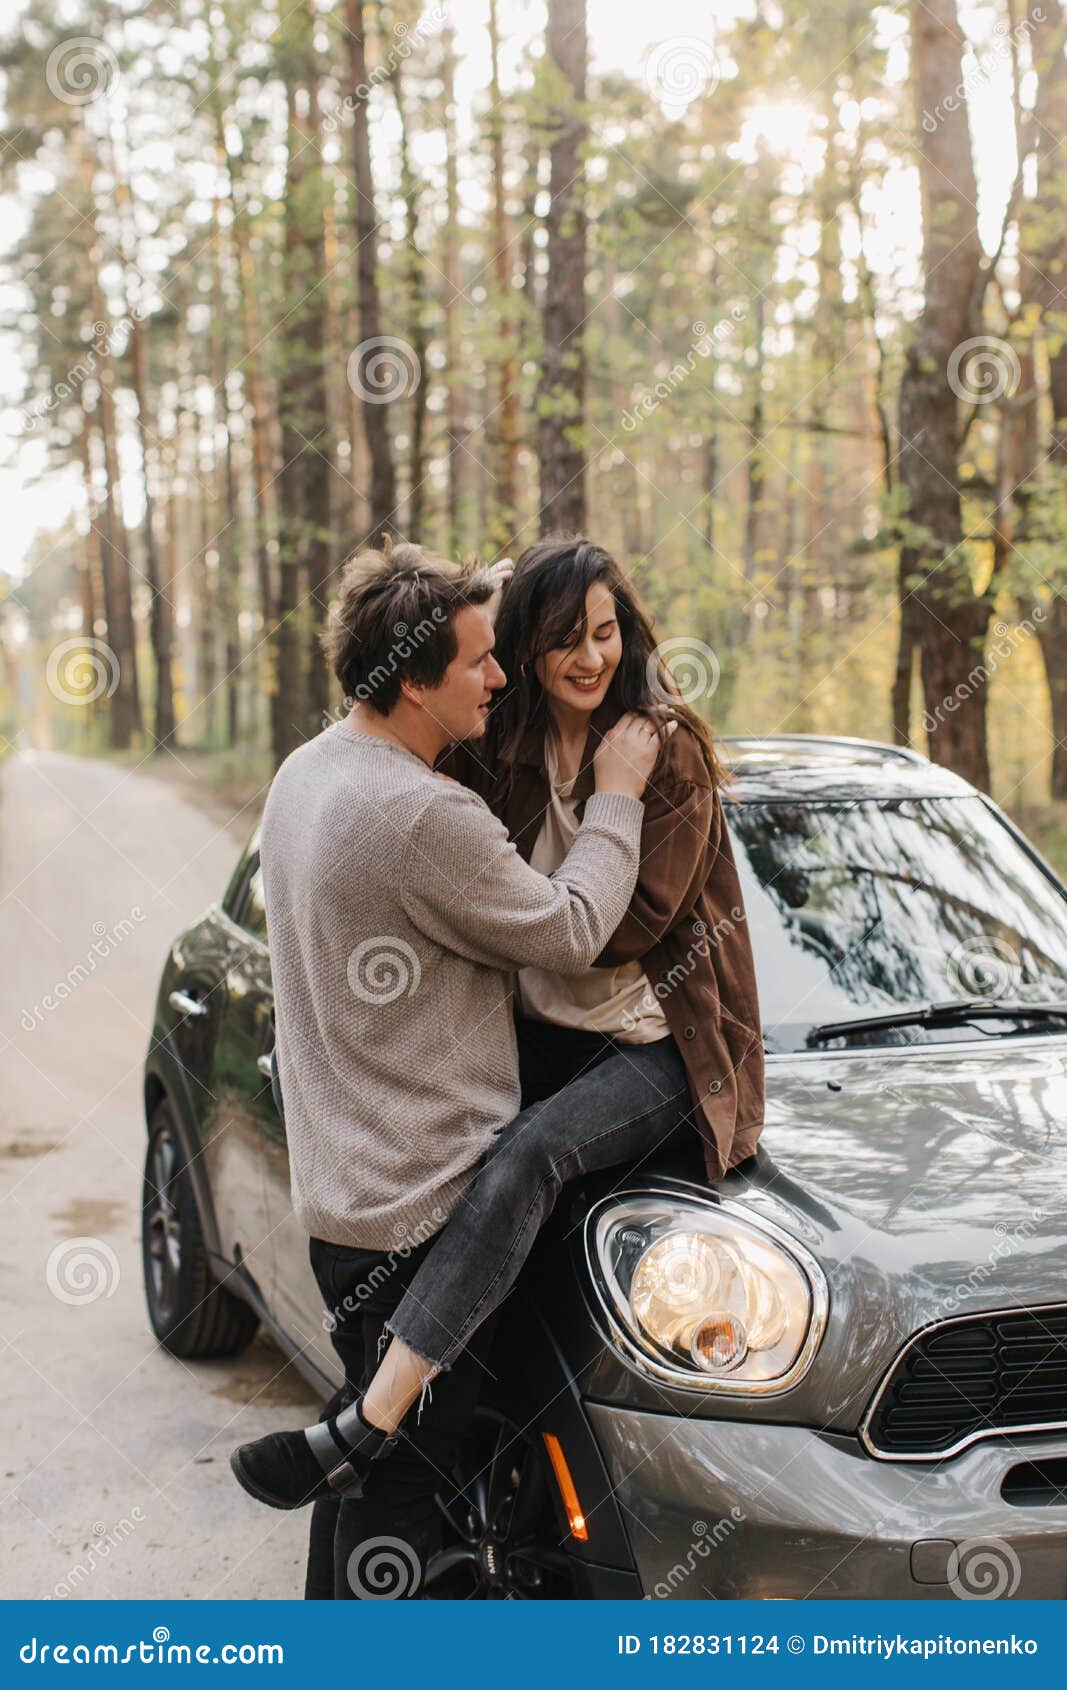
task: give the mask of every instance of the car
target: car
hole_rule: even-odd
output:
[[[754,948],[766,1048],[767,1118],[757,1154],[710,1188],[697,1146],[567,1186],[504,1309],[495,1341],[492,1385],[455,1471],[441,1486],[447,1548],[427,1570],[424,1594],[495,1598],[923,1598],[1067,1596],[1067,887],[990,797],[912,750],[854,738],[783,735],[722,740],[732,779],[725,804]],[[342,1383],[302,1233],[291,1212],[284,1126],[272,1094],[273,1000],[256,836],[250,840],[219,903],[176,940],[164,966],[145,1074],[144,1268],[149,1317],[160,1344],[181,1357],[237,1354],[262,1323],[325,1397]]]

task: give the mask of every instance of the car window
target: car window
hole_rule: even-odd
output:
[[[238,861],[221,901],[221,906],[225,914],[233,920],[237,918],[251,870],[258,865],[259,855],[259,831],[258,826]]]
[[[731,824],[755,959],[762,1018],[769,1052],[816,1048],[812,1032],[820,1024],[943,999],[1002,997],[1038,1003],[1063,999],[1067,982],[1067,899],[979,797],[803,803],[793,800],[748,802],[732,807]],[[879,1044],[971,1037],[966,1030],[909,1027],[869,1035]]]
[[[234,918],[238,924],[263,942],[267,942],[266,914],[263,893],[262,874],[257,853],[247,881],[244,895]]]

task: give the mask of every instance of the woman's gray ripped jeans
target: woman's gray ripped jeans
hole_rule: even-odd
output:
[[[439,1373],[447,1368],[478,1326],[510,1291],[564,1184],[581,1175],[645,1157],[677,1137],[691,1145],[696,1134],[686,1070],[672,1035],[650,1044],[624,1046],[605,1037],[529,1022],[518,1024],[524,1097],[544,1092],[501,1131],[472,1173],[469,1185],[385,1326]]]

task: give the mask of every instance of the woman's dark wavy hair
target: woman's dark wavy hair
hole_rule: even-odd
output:
[[[613,594],[622,640],[622,656],[606,696],[617,706],[617,714],[668,709],[696,736],[714,786],[727,784],[729,777],[716,751],[708,725],[681,696],[670,670],[660,657],[650,619],[613,556],[584,536],[553,534],[524,549],[505,588],[496,622],[494,654],[507,677],[507,685],[495,697],[489,716],[485,745],[488,761],[499,770],[504,792],[511,784],[517,753],[531,724],[548,724],[548,702],[536,674],[536,658],[564,645],[584,631],[586,595],[591,584],[603,582]]]

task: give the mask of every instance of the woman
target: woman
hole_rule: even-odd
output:
[[[725,777],[705,725],[684,700],[658,656],[651,624],[611,555],[586,539],[554,537],[526,549],[504,591],[496,625],[495,653],[510,683],[494,701],[484,739],[454,750],[440,772],[477,788],[504,822],[519,851],[538,871],[550,876],[567,853],[594,785],[593,756],[602,735],[627,712],[659,719],[662,747],[646,792],[639,881],[627,914],[593,968],[574,978],[522,967],[515,982],[523,1112],[495,1140],[454,1215],[423,1252],[405,1295],[384,1324],[385,1355],[362,1397],[305,1432],[277,1434],[236,1451],[234,1471],[246,1489],[274,1506],[295,1507],[358,1483],[391,1447],[404,1416],[501,1305],[566,1180],[700,1136],[711,1181],[753,1154],[764,1118],[763,1051],[756,983],[741,892],[719,792]]]

